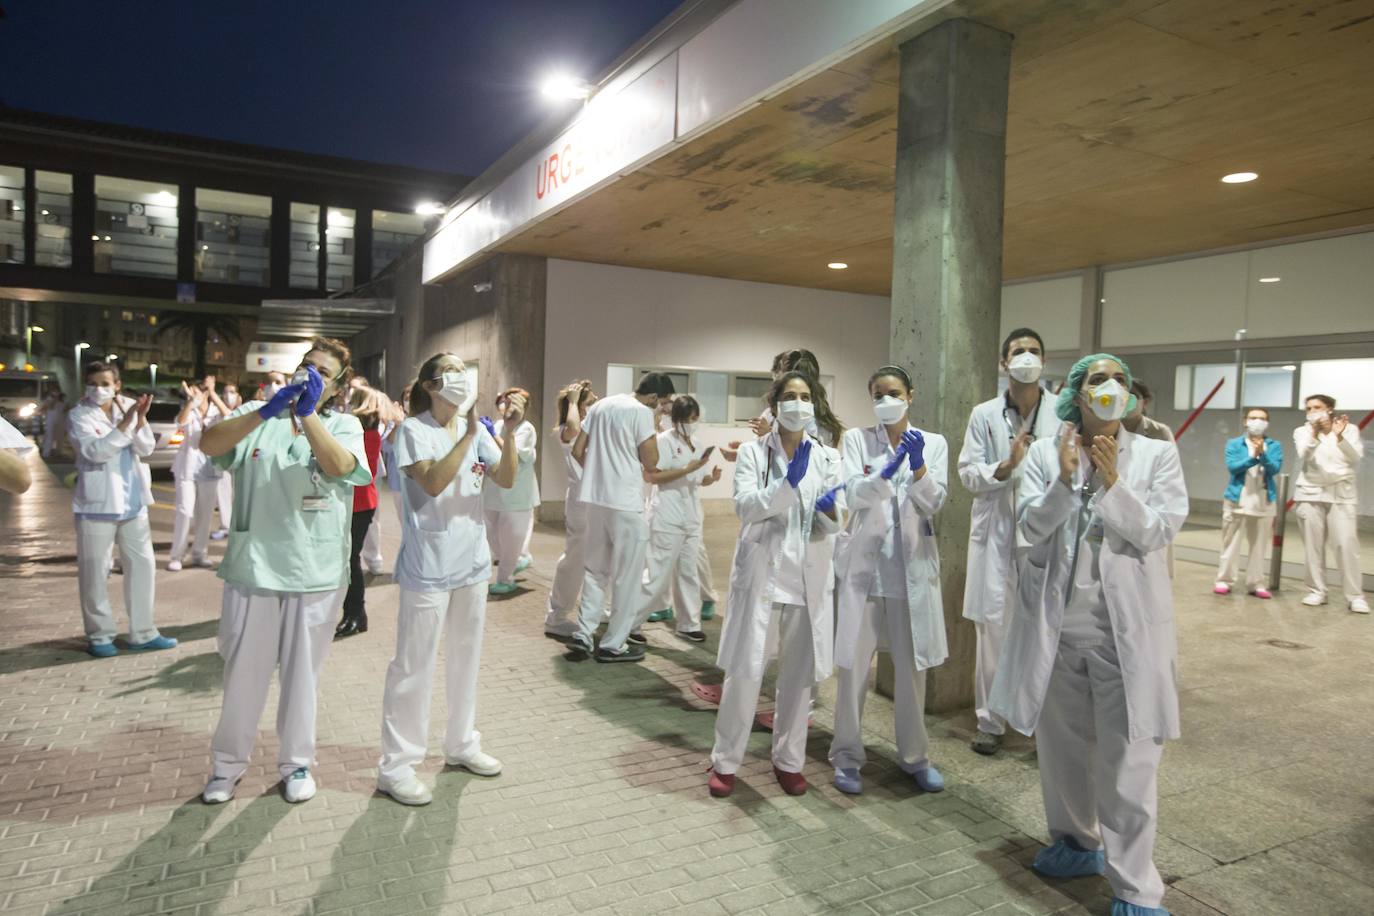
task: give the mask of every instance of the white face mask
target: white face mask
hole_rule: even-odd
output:
[[[1008,373],[1010,377],[1018,382],[1030,384],[1039,380],[1043,370],[1043,362],[1039,356],[1030,352],[1023,352],[1011,358],[1008,364]]]
[[[810,401],[790,400],[781,402],[777,406],[777,418],[780,425],[785,429],[791,432],[798,432],[808,428],[814,416],[814,406]]]
[[[86,389],[86,397],[92,402],[98,406],[102,406],[115,398],[115,391],[113,387],[90,385]]]
[[[284,383],[274,382],[269,382],[264,387],[264,394],[267,399],[270,399],[285,387]]]
[[[1100,420],[1109,421],[1120,420],[1126,413],[1130,394],[1116,379],[1110,379],[1091,390],[1087,396],[1091,410]]]
[[[1315,424],[1322,422],[1326,417],[1328,413],[1324,410],[1307,411],[1306,418],[1307,422]]]
[[[876,418],[882,425],[892,425],[906,418],[908,409],[908,402],[889,395],[874,401],[873,410]]]
[[[476,393],[469,390],[468,378],[466,372],[451,370],[442,374],[443,387],[435,393],[447,402],[458,408],[459,413],[465,414],[471,407]]]
[[[698,424],[694,422],[692,423],[684,423],[680,425],[681,432],[689,438],[695,434],[698,428]]]
[[[1250,435],[1258,437],[1263,435],[1266,431],[1269,424],[1267,420],[1257,419],[1247,420],[1246,428]]]
[[[223,399],[226,405],[231,408],[235,408],[239,405],[240,401],[239,395],[235,392],[227,392]]]

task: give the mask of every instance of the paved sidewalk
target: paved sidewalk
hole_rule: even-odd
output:
[[[712,677],[717,620],[704,647],[680,641],[665,627],[651,627],[651,658],[642,666],[571,662],[540,627],[558,536],[541,529],[524,593],[489,603],[478,722],[485,749],[506,763],[502,776],[487,780],[429,762],[424,777],[437,783],[433,805],[407,809],[374,792],[383,674],[394,644],[397,589],[383,577],[367,591],[371,632],[333,645],[320,689],[318,798],[292,807],[279,797],[270,712],[253,763],[233,803],[213,808],[199,803],[220,699],[221,664],[214,646],[221,584],[207,571],[164,572],[171,511],[155,508],[159,625],[182,644],[171,651],[95,662],[82,653],[68,493],[40,470],[36,490],[16,500],[0,495],[5,599],[0,621],[0,903],[6,914],[277,913],[761,913],[1105,913],[1109,894],[1101,879],[1044,882],[1024,867],[1040,844],[1043,822],[1032,746],[1020,739],[993,761],[969,753],[967,715],[933,723],[933,757],[950,782],[946,793],[923,796],[893,764],[889,715],[875,697],[865,796],[845,797],[829,786],[827,706],[818,706],[806,773],[815,788],[801,800],[784,796],[770,775],[766,733],[756,733],[734,798],[713,801],[704,788],[714,715],[687,690],[694,676]],[[1186,739],[1168,748],[1163,768],[1159,863],[1172,885],[1166,904],[1177,914],[1374,912],[1369,782],[1372,624],[1331,607],[1302,611],[1292,591],[1269,603],[1189,599],[1180,605]],[[722,587],[733,535],[731,523],[713,521],[708,540]],[[1209,571],[1180,563],[1179,593],[1204,595]],[[386,556],[394,559],[397,533],[387,494]],[[446,708],[439,692],[432,717],[440,729]]]

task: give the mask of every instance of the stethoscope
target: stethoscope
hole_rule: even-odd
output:
[[[1023,423],[1019,430],[1011,420],[1010,413],[1015,409],[1010,402],[1009,391],[1004,396],[1004,405],[1002,415],[1008,429],[1009,439],[1014,441],[1021,430],[1029,430],[1032,440],[1034,440],[1037,426],[1038,416],[1045,398],[1045,393],[1042,387],[1036,405],[1032,413],[1028,424]],[[1019,412],[1016,413],[1019,419]]]

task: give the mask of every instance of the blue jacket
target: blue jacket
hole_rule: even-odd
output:
[[[1231,478],[1223,499],[1232,502],[1239,502],[1246,475],[1250,468],[1260,464],[1263,468],[1269,503],[1276,499],[1276,485],[1274,479],[1281,469],[1283,458],[1282,445],[1276,440],[1266,437],[1264,453],[1258,457],[1251,457],[1247,436],[1241,436],[1228,441],[1225,451],[1225,459]]]

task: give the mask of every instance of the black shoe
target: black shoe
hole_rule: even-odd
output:
[[[696,643],[704,643],[707,637],[705,633],[701,631],[693,631],[691,632],[678,632],[677,635],[683,638]]]
[[[640,632],[632,632],[627,637],[627,642],[631,643],[638,646],[647,646],[647,638]]]
[[[366,617],[356,617],[346,616],[340,623],[336,629],[334,636],[336,639],[343,638],[358,634],[367,632],[368,626]]]
[[[569,648],[572,654],[590,657],[595,654],[595,648],[590,639],[579,634],[576,634],[569,638],[568,643]]]
[[[631,662],[641,662],[645,656],[645,650],[642,646],[627,644],[625,648],[618,653],[608,648],[600,648],[595,652],[595,661],[602,663]]]

